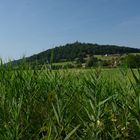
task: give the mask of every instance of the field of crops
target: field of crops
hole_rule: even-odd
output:
[[[126,69],[111,69],[103,70],[98,68],[93,70],[92,69],[84,70],[74,70],[52,71],[44,70],[40,71],[30,70],[24,70],[21,65],[20,70],[14,70],[10,67],[5,68],[3,67],[0,68],[0,139],[3,140],[108,140],[127,139],[136,140],[140,138],[140,74],[138,70],[133,71]]]

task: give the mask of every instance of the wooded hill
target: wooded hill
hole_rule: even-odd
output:
[[[85,43],[75,42],[76,43],[66,44],[66,45],[53,48],[34,55],[30,57],[26,58],[28,62],[31,62],[36,61],[42,64],[45,63],[50,62],[52,58],[53,63],[54,62],[71,61],[72,61],[77,58],[84,58],[88,55],[102,55],[109,54],[107,55],[115,54],[119,54],[136,53],[140,53],[140,49],[127,47],[122,46],[110,45],[101,45],[89,43]]]

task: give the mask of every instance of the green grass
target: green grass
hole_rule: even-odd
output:
[[[99,55],[95,55],[96,58],[103,60],[112,60],[113,56],[109,56]]]
[[[6,68],[1,65],[0,72],[0,139],[3,140],[103,140],[109,140],[128,139],[135,140],[140,138],[140,70],[118,69],[102,69],[72,70],[65,70],[53,71],[45,70],[39,71],[26,69],[21,65],[19,70],[13,70],[10,66]]]
[[[53,65],[62,65],[73,64],[73,62],[69,61],[65,62],[61,62],[53,63]]]
[[[95,57],[101,60],[110,60],[118,58],[122,57],[120,58],[122,58],[126,56],[126,54],[124,54],[121,56],[118,55],[120,54],[113,54],[111,55],[106,56],[104,55],[94,55]],[[140,53],[128,53],[131,55],[140,55]]]

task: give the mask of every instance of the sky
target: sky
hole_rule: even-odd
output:
[[[40,52],[56,46],[63,45],[67,43],[71,43],[76,41],[83,42],[103,44],[112,44],[124,46],[140,48],[140,0],[0,0],[0,56],[3,60],[12,59],[18,59],[24,56],[29,56]]]

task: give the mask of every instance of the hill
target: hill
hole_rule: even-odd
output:
[[[107,45],[103,45],[88,43],[84,43],[77,42],[69,44],[68,44],[61,46],[50,49],[47,50],[31,56],[30,57],[26,57],[26,61],[32,63],[36,62],[40,64],[43,64],[51,62],[49,61],[58,62],[63,62],[72,61],[76,59],[76,58],[80,58],[81,59],[85,58],[89,55],[103,55],[107,54],[109,55],[118,54],[123,55],[121,54],[136,53],[140,53],[140,49],[136,48],[124,47],[125,46]],[[15,64],[16,62],[16,64],[21,61],[20,60],[14,61]]]

